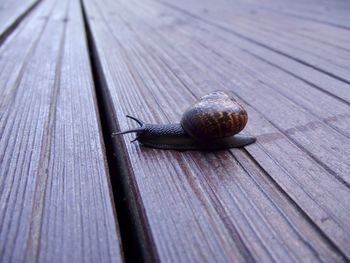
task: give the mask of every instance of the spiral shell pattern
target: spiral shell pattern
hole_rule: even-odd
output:
[[[231,136],[238,133],[245,128],[248,118],[246,110],[233,98],[232,94],[222,91],[216,91],[202,97],[193,105],[186,110],[183,115],[181,121],[181,125],[186,132],[192,137],[197,140],[216,139]]]

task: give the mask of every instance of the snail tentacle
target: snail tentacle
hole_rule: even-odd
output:
[[[112,133],[112,137],[115,137],[117,135],[122,135],[124,134],[136,132],[136,133],[139,132],[140,132],[144,131],[144,129],[142,126],[141,128],[131,129],[126,131],[116,132]]]
[[[136,132],[136,133],[144,131],[145,122],[144,122],[137,118],[130,115],[126,115],[126,117],[131,119],[137,122],[140,126],[140,128],[130,129],[130,130],[118,132],[112,133],[112,137],[117,136],[115,135],[120,135],[130,133]],[[134,142],[139,137],[136,137],[135,140],[134,140],[130,142]]]
[[[141,127],[146,123],[137,118],[130,115],[126,115],[126,117],[131,119],[135,121],[136,121]]]

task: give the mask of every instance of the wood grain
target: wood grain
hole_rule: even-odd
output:
[[[105,81],[102,92],[109,109],[107,113],[114,122],[112,126],[124,130],[134,126],[125,120],[125,114],[136,116],[148,122],[157,123],[177,122],[185,108],[197,98],[207,92],[219,89],[231,89],[247,107],[250,118],[246,132],[259,136],[258,142],[243,149],[210,153],[163,151],[144,148],[128,142],[133,136],[129,135],[115,140],[115,151],[125,150],[129,177],[124,179],[136,197],[132,201],[140,217],[134,219],[146,226],[144,230],[151,248],[156,259],[167,262],[191,261],[224,262],[238,261],[287,262],[313,261],[340,262],[350,259],[349,211],[348,200],[349,194],[348,169],[348,135],[339,123],[328,123],[333,115],[322,119],[322,114],[329,109],[340,114],[347,114],[348,104],[291,74],[246,52],[242,51],[246,42],[255,47],[272,51],[241,37],[234,37],[221,27],[210,25],[182,11],[200,7],[201,3],[192,1],[181,4],[181,11],[152,1],[106,1],[102,3],[92,0],[86,0],[84,3],[98,58],[101,78]],[[233,48],[226,39],[235,40],[235,46],[243,42],[241,48]],[[320,105],[311,100],[316,93],[324,104]],[[304,63],[293,60],[294,66],[307,67]],[[314,77],[328,75],[315,69]],[[287,91],[295,85],[300,95]],[[345,128],[350,123],[344,115]],[[282,54],[272,53],[285,58]]]
[[[295,1],[291,3],[284,1],[270,1],[266,3],[265,1],[266,5],[259,5],[259,8],[263,8],[268,9],[277,13],[281,13],[288,16],[295,17],[304,21],[311,21],[319,24],[323,24],[331,26],[346,29],[350,29],[350,20],[348,16],[348,12],[350,8],[349,4],[345,1],[328,2],[312,1],[308,1],[307,3],[300,1]],[[252,1],[253,5],[257,5],[257,2]],[[336,15],[337,19],[333,19]]]
[[[80,5],[79,1],[43,1],[20,25],[0,49],[1,68],[6,69],[0,73],[1,87],[1,113],[0,128],[1,132],[0,191],[0,259],[5,262],[110,262],[122,262],[121,244],[111,195],[97,108]]]
[[[38,4],[40,0],[27,0],[23,1],[13,0],[5,0],[0,3],[0,45],[11,32],[32,9]]]
[[[166,5],[211,25],[215,26],[244,39],[249,42],[254,43],[268,49],[293,59],[303,64],[318,70],[323,73],[343,81],[349,84],[350,80],[348,76],[349,66],[347,62],[343,61],[344,64],[337,63],[337,59],[328,59],[327,55],[328,54],[320,51],[321,43],[316,47],[309,47],[302,42],[300,37],[294,34],[292,42],[284,36],[284,31],[280,30],[278,34],[269,32],[271,28],[268,30],[254,26],[250,26],[253,22],[249,19],[249,23],[242,22],[239,18],[229,12],[225,12],[224,4],[216,3],[215,4],[209,1],[203,2],[199,5],[193,2],[190,6],[183,2],[177,1],[176,3],[170,2],[166,2]],[[205,13],[205,17],[201,12],[203,8],[207,10],[216,9],[215,7],[219,7],[219,11]],[[344,34],[350,34],[347,30]],[[186,8],[182,8],[182,6],[186,6]],[[234,10],[234,6],[230,7]],[[314,52],[318,50],[316,54]],[[342,52],[340,49],[338,52]]]

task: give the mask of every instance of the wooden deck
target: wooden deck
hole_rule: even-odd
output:
[[[142,1],[130,0],[34,0],[20,1],[2,0],[0,7],[0,262],[348,262],[350,258],[350,2],[343,0],[265,0],[211,0],[146,0]],[[231,90],[247,108],[250,120],[244,132],[257,136],[257,142],[242,149],[211,152],[152,150],[131,142],[133,135],[112,138],[110,133],[135,127],[124,115],[129,114],[151,123],[178,123],[183,111],[199,97],[213,90]]]

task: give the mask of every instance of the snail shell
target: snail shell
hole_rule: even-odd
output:
[[[119,135],[133,132],[137,132],[135,140],[139,141],[144,146],[161,149],[190,150],[213,150],[243,147],[256,141],[256,137],[250,136],[238,135],[238,133],[245,128],[248,120],[248,116],[246,110],[233,98],[232,94],[221,91],[216,91],[202,97],[193,105],[184,112],[180,123],[170,124],[149,124],[131,116],[126,116],[137,122],[141,127],[126,131],[114,133],[113,135]]]
[[[232,136],[243,130],[247,123],[248,117],[246,110],[228,93],[221,91],[217,91],[204,96],[201,98],[193,105],[184,112],[181,120],[181,124],[184,130],[192,137],[199,140],[210,139],[215,139]]]

